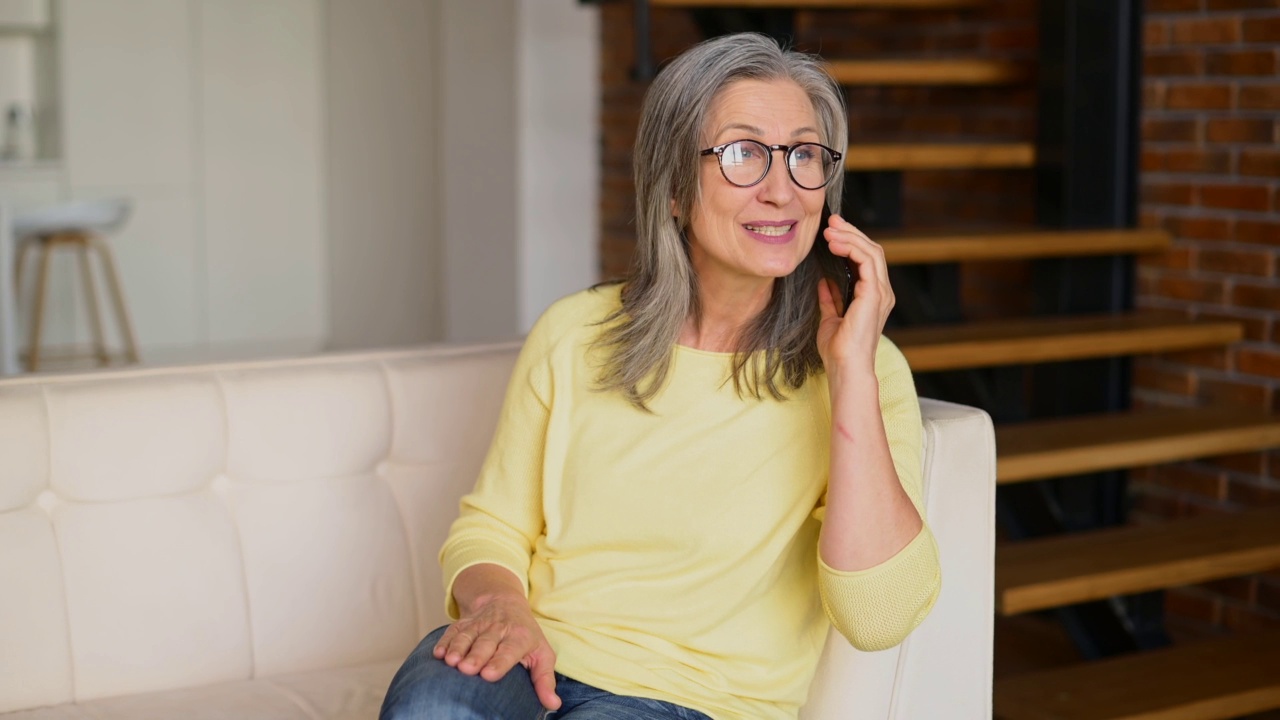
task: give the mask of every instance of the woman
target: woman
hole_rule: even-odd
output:
[[[873,650],[897,645],[930,611],[940,585],[936,546],[920,514],[921,424],[911,374],[900,351],[880,334],[894,301],[881,248],[836,214],[821,228],[824,203],[838,210],[847,130],[841,93],[818,62],[758,35],[742,34],[703,42],[667,66],[647,92],[635,150],[639,245],[634,269],[625,282],[585,291],[558,301],[535,325],[516,365],[500,423],[479,480],[441,552],[452,625],[428,634],[393,681],[382,712],[387,718],[796,718],[831,622],[858,648]],[[828,251],[857,268],[850,306],[841,313],[840,293],[821,273],[820,254]]]

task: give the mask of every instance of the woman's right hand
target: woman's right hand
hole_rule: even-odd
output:
[[[490,683],[502,679],[518,662],[527,669],[540,702],[548,710],[558,710],[561,702],[555,691],[555,654],[536,621],[521,588],[511,585],[515,578],[507,570],[494,566],[478,565],[465,569],[454,581],[454,597],[458,602],[461,618],[448,627],[432,652],[434,656],[467,675],[479,675]]]

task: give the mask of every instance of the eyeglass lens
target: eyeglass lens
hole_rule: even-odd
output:
[[[733,184],[744,187],[754,185],[764,178],[770,164],[771,151],[763,144],[753,141],[743,140],[726,145],[720,155],[721,169],[726,179]],[[792,179],[801,187],[807,189],[819,189],[828,183],[836,171],[836,162],[832,154],[820,144],[802,143],[791,147],[785,156]]]

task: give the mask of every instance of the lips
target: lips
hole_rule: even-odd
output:
[[[742,224],[748,234],[759,241],[771,244],[781,244],[791,241],[795,236],[795,230],[797,223],[793,221],[754,221],[754,222]]]

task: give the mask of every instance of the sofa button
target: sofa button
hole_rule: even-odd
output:
[[[35,502],[36,505],[47,514],[52,514],[57,507],[61,505],[63,501],[53,490],[45,489],[37,495]]]
[[[231,486],[231,482],[230,478],[222,474],[218,474],[213,477],[210,483],[210,487],[217,495],[225,495],[230,492]]]

